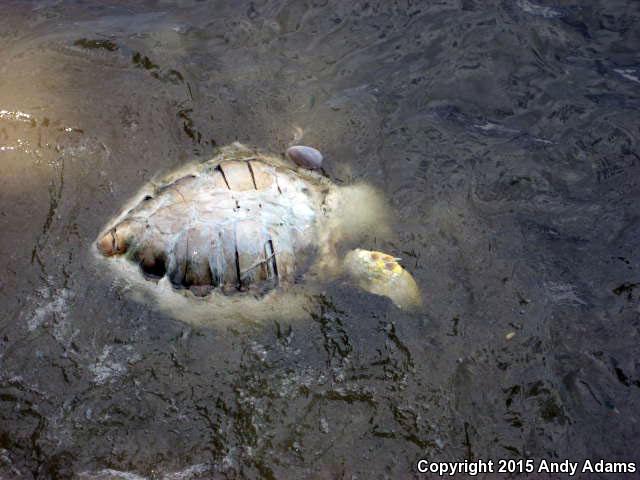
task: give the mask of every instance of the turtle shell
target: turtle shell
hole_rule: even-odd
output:
[[[320,184],[290,168],[277,165],[260,156],[241,159],[219,159],[205,163],[196,173],[183,176],[157,189],[154,194],[146,196],[99,239],[98,248],[104,256],[122,255],[130,261],[138,263],[147,279],[156,279],[167,276],[174,287],[189,289],[201,296],[216,288],[226,294],[249,291],[266,292],[280,283],[294,281],[297,274],[303,270],[314,250],[318,223],[323,199]]]

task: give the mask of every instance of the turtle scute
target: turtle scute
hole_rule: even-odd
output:
[[[307,179],[301,177],[293,170],[273,165],[256,157],[218,161],[207,164],[195,175],[186,175],[157,189],[154,195],[147,195],[117,223],[103,234],[96,244],[103,256],[121,256],[138,264],[147,279],[167,278],[176,288],[189,288],[197,295],[204,295],[216,288],[226,294],[241,291],[269,291],[281,282],[291,281],[301,254],[312,246],[318,205],[317,190]]]

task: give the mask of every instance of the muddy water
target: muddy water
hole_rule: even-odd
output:
[[[629,1],[558,2],[453,0],[436,2],[218,1],[135,2],[4,0],[0,12],[0,478],[413,478],[417,459],[447,460],[515,458],[637,460],[640,404],[639,328],[640,258],[639,174],[640,3]],[[338,282],[315,295],[306,314],[265,324],[246,322],[194,327],[138,302],[93,264],[89,246],[102,226],[139,187],[158,173],[209,157],[217,147],[236,140],[280,154],[293,142],[315,145],[326,155],[326,174],[339,184],[361,179],[381,189],[394,210],[394,239],[383,242],[371,235],[362,246],[397,253],[423,288],[425,311],[405,315],[389,302]]]

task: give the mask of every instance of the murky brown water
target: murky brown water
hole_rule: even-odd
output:
[[[416,461],[515,458],[637,460],[640,404],[639,321],[640,159],[639,155],[640,3],[629,1],[554,2],[457,0],[433,2],[222,1],[136,2],[3,0],[0,10],[0,474],[0,478],[414,478]],[[315,145],[326,155],[326,174],[339,184],[362,179],[383,190],[395,212],[395,240],[383,243],[372,237],[365,246],[399,254],[422,286],[426,308],[421,314],[404,314],[386,300],[336,282],[314,298],[309,314],[263,325],[243,322],[222,328],[189,326],[136,301],[94,265],[89,247],[102,226],[140,186],[156,174],[211,155],[215,147],[235,140],[278,153],[294,142]]]

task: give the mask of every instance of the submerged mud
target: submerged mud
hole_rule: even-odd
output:
[[[638,335],[639,189],[639,4],[629,1],[553,2],[456,0],[437,2],[217,1],[139,2],[9,1],[0,6],[0,463],[0,478],[413,478],[418,458],[444,460],[516,458],[637,460],[640,383]],[[308,308],[296,316],[262,324],[224,314],[224,327],[189,325],[131,298],[129,285],[115,282],[94,264],[90,246],[107,220],[149,180],[188,163],[209,160],[216,147],[237,141],[282,155],[293,144],[314,145],[324,154],[323,172],[339,185],[363,181],[382,191],[392,210],[392,237],[381,239],[372,232],[352,245],[399,256],[423,290],[423,312],[400,312],[391,302],[339,281],[308,295]]]

